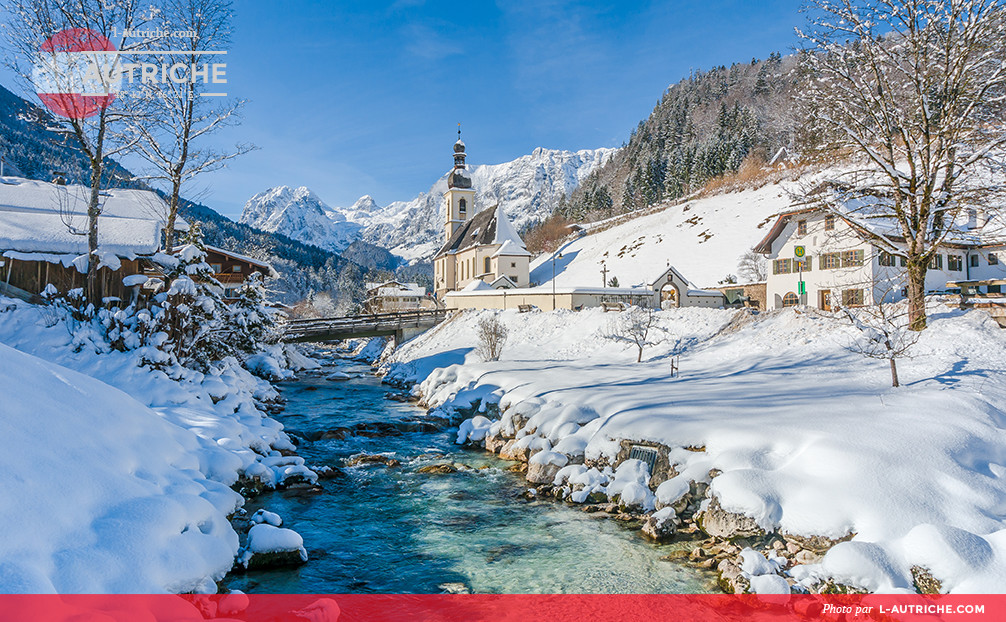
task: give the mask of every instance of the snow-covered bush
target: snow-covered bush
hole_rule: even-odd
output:
[[[164,370],[176,363],[205,372],[214,362],[230,357],[245,358],[260,352],[265,345],[276,342],[276,311],[268,306],[261,274],[252,274],[239,292],[239,297],[233,305],[227,305],[222,296],[223,286],[214,278],[212,269],[206,262],[206,253],[198,227],[194,225],[182,247],[173,255],[157,254],[153,259],[165,276],[166,290],[134,301],[127,306],[116,305],[98,309],[84,304],[83,291],[77,288],[62,295],[51,285],[44,290],[42,297],[48,304],[40,307],[44,324],[51,326],[63,321],[69,332],[74,349],[78,351],[86,347],[98,352],[110,349],[121,351],[140,350],[142,364]]]

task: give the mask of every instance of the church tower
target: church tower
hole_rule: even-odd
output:
[[[446,211],[445,242],[450,241],[456,230],[473,215],[475,192],[472,186],[472,181],[466,169],[465,158],[465,146],[461,139],[461,130],[459,124],[457,141],[454,145],[454,167],[448,176],[448,189],[444,195]]]

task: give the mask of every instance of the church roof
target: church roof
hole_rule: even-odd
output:
[[[522,249],[524,248],[524,243],[500,207],[484,209],[469,220],[465,221],[455,232],[451,238],[437,253],[437,257],[449,253],[455,253],[476,246],[503,244],[508,241]],[[519,254],[514,252],[507,254]]]
[[[498,250],[493,255],[493,257],[502,256],[508,256],[512,257],[517,256],[531,256],[531,254],[522,246],[510,239],[504,241]]]

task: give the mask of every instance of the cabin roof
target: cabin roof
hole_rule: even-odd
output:
[[[90,189],[79,185],[66,186],[19,178],[3,177],[0,181],[0,249],[29,253],[72,254],[82,255],[88,253],[87,228],[87,201]],[[99,248],[105,252],[128,258],[155,253],[160,246],[162,229],[167,209],[166,203],[154,192],[141,190],[114,189],[102,192],[102,213],[98,220]],[[188,230],[188,224],[179,218],[178,230]]]

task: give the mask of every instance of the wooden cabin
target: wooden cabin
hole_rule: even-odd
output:
[[[90,189],[83,186],[66,185],[4,176],[0,181],[0,294],[36,301],[50,283],[62,294],[84,286],[88,264],[87,207]],[[159,251],[167,205],[156,193],[140,190],[116,189],[101,192],[102,213],[98,220],[100,268],[98,273],[107,302],[128,301],[137,288],[123,284],[123,279],[143,273],[145,260]],[[180,220],[178,229],[187,230],[188,224]]]
[[[251,274],[258,273],[264,278],[274,278],[278,275],[271,265],[260,260],[210,245],[205,245],[207,255],[205,262],[211,266],[215,278],[223,287],[222,294],[226,302],[231,302],[237,299],[238,293]]]

